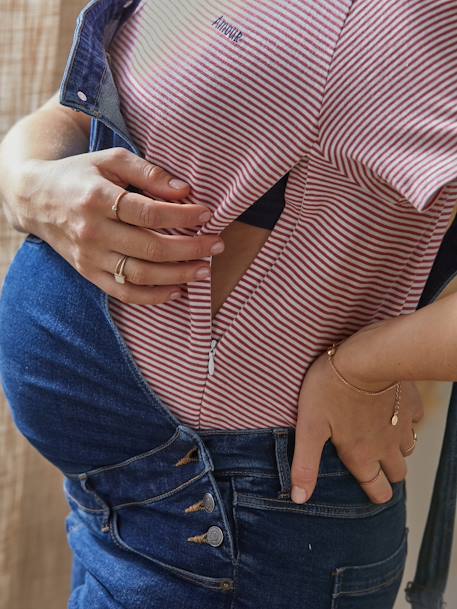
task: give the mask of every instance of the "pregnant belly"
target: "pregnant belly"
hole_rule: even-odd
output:
[[[236,220],[222,231],[221,236],[225,244],[225,250],[220,254],[213,257],[211,270],[212,292],[212,314],[213,318],[247,269],[270,234],[272,230],[250,225]]]
[[[129,365],[123,348],[109,324],[104,305],[106,294],[80,274],[45,242],[25,241],[17,252],[7,272],[0,298],[0,380],[17,428],[45,458],[65,472],[76,472],[120,461],[147,450],[167,440],[174,430],[174,425],[165,416],[157,416],[159,405],[152,394],[143,387]]]

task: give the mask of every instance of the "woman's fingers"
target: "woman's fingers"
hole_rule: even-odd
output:
[[[378,460],[369,461],[350,457],[343,458],[340,454],[340,457],[349,470],[358,481],[360,485],[373,503],[384,503],[388,501],[392,498],[392,487],[381,464]]]
[[[323,352],[313,363],[305,374],[299,396],[296,439],[297,437],[295,476],[296,481],[302,480],[306,489],[314,489],[323,442],[318,430],[325,428],[330,430],[330,437],[340,459],[358,482],[371,501],[378,504],[386,503],[392,499],[393,493],[392,485],[405,479],[407,471],[404,455],[412,450],[414,442],[412,427],[415,420],[424,416],[419,392],[414,382],[405,382],[401,400],[398,425],[391,425],[394,399],[392,393],[385,392],[373,399],[356,392],[350,387],[344,385],[329,365],[327,352]],[[317,420],[318,424],[311,424]]]
[[[123,273],[129,283],[144,286],[182,284],[194,281],[199,281],[209,277],[211,272],[208,265],[196,262],[178,263],[165,262],[159,263],[149,262],[136,258],[128,257],[123,268]],[[116,252],[110,252],[103,255],[103,259],[100,264],[101,268],[107,272],[113,274],[119,260],[123,254]],[[199,275],[200,270],[206,274]]]
[[[190,188],[188,184],[169,173],[163,168],[153,164],[121,147],[116,147],[111,149],[91,153],[91,158],[101,175],[92,195],[97,198],[100,209],[105,216],[111,219],[117,219],[112,207],[117,197],[122,194],[118,203],[117,216],[122,222],[146,228],[169,228],[192,227],[207,221],[212,213],[204,205],[185,203],[179,201],[190,194]],[[126,191],[125,186],[130,184],[153,197],[151,198],[142,194]]]
[[[123,222],[111,221],[105,221],[85,235],[86,241],[102,243],[107,248],[132,257],[152,262],[170,262],[194,260],[210,256],[217,252],[212,251],[213,246],[218,242],[222,242],[219,236],[212,234],[196,236],[162,234],[156,231],[132,226]]]
[[[295,434],[295,442],[293,458],[291,466],[292,500],[297,503],[303,503],[309,499],[314,491],[316,485],[322,453],[323,447],[326,441],[330,436],[330,430],[327,424],[322,421],[313,422],[306,419],[303,412],[298,414]]]
[[[206,222],[211,216],[211,211],[204,206],[191,203],[169,202],[147,197],[141,194],[130,192],[110,184],[100,197],[100,203],[103,207],[104,215],[111,219],[121,221],[131,225],[148,228],[190,228]],[[119,195],[120,195],[117,207],[117,219],[112,206]]]
[[[380,462],[383,470],[388,480],[392,483],[400,482],[406,478],[407,472],[407,467],[406,462],[400,450],[396,448],[396,450],[382,458]]]
[[[383,470],[381,463],[376,463],[376,469],[372,469],[370,475],[367,468],[365,475],[370,477],[358,478],[359,483],[370,499],[374,503],[378,503],[380,504],[388,502],[392,497],[393,493],[392,487]]]
[[[153,200],[140,194],[129,192],[99,175],[88,184],[77,208],[71,237],[72,263],[78,272],[112,296],[124,302],[139,304],[159,304],[170,299],[172,293],[180,290],[180,284],[207,279],[210,275],[210,264],[202,258],[213,256],[223,251],[223,242],[219,235],[169,235],[160,233],[160,228],[169,227],[177,228],[202,223],[198,216],[202,212],[193,204],[186,205]],[[122,284],[115,282],[113,275],[121,256],[128,256],[123,269],[126,281]],[[119,193],[125,193],[120,197],[117,209],[119,220],[111,207]],[[161,188],[154,189],[164,193],[166,188],[162,182]],[[157,171],[157,179],[164,180],[163,174]],[[214,249],[215,244],[219,244],[219,250]]]
[[[180,202],[190,194],[190,186],[161,168],[122,148],[117,148],[87,153],[50,162],[44,166],[37,190],[52,210],[52,219],[46,218],[46,224],[50,226],[47,242],[83,276],[109,294],[125,302],[151,304],[164,302],[185,283],[205,279],[196,273],[201,269],[211,270],[207,259],[224,251],[224,243],[218,234],[197,235],[189,234],[161,234],[160,229],[192,227],[207,221],[212,214],[206,206]],[[121,256],[128,256],[125,268],[126,282],[117,284],[113,276]],[[140,192],[127,191],[130,184]],[[117,214],[112,208],[117,200]],[[203,211],[208,215],[201,218]],[[159,263],[166,263],[160,269]]]
[[[100,173],[106,177],[109,181],[120,185],[129,184],[146,191],[160,199],[173,200],[182,198],[190,193],[190,185],[178,179],[163,168],[154,164],[122,147],[114,147],[109,149],[89,153],[91,162],[97,167]]]
[[[98,286],[109,295],[114,297],[123,302],[135,304],[148,304],[155,305],[164,303],[172,298],[173,293],[178,292],[178,298],[180,286],[159,285],[157,286],[139,286],[132,284],[127,281],[123,284],[119,284],[115,282],[113,275],[102,271],[97,273],[93,276],[87,278]]]

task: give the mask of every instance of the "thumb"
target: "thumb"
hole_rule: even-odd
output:
[[[291,468],[291,481],[292,485],[291,496],[293,502],[300,503],[304,503],[309,499],[314,491],[316,485],[322,453],[324,444],[331,434],[329,428],[323,421],[313,425],[303,421],[297,420],[297,424],[295,434],[295,442],[294,453]]]

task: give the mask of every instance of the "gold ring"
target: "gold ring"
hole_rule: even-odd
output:
[[[116,282],[119,283],[124,284],[126,276],[123,272],[124,267],[128,257],[129,256],[125,255],[118,260],[114,274],[113,274]]]
[[[128,191],[126,190],[122,190],[116,197],[115,201],[113,204],[111,209],[115,212],[116,220],[121,221],[118,214],[118,208],[120,200]]]
[[[411,453],[414,449],[416,445],[417,441],[417,435],[414,429],[415,428],[412,428],[413,436],[413,442],[410,447],[409,447],[403,451],[405,456]]]
[[[380,466],[378,471],[374,477],[367,481],[359,481],[359,484],[363,485],[370,484],[376,481],[380,475],[382,471],[382,467]]]

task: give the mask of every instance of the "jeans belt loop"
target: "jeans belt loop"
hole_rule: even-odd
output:
[[[291,471],[288,456],[288,432],[282,429],[274,429],[273,432],[275,444],[275,452],[277,468],[281,489],[278,495],[278,498],[290,499],[291,490]]]

